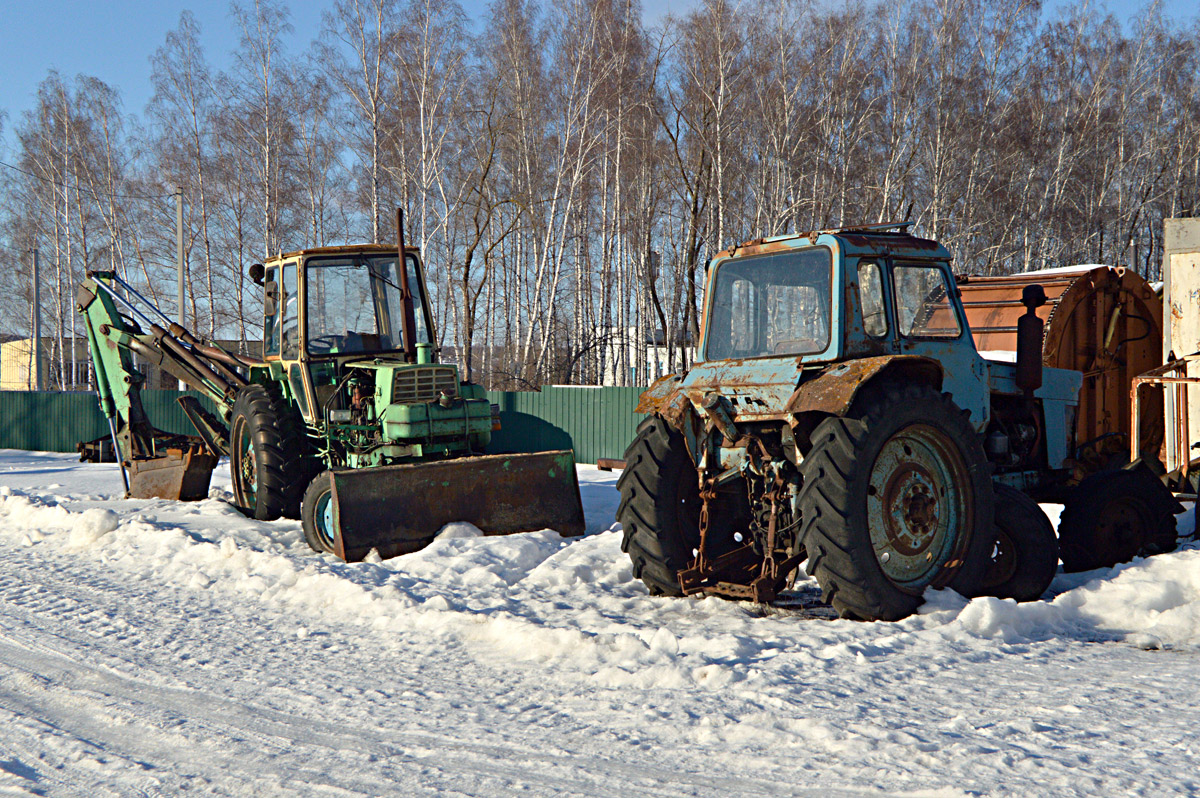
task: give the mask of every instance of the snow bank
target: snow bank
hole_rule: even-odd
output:
[[[192,503],[118,500],[120,475],[97,466],[63,477],[66,488],[49,488],[30,462],[0,489],[0,712],[0,783],[68,795],[67,783],[100,792],[312,794],[314,785],[358,794],[595,795],[666,792],[682,795],[1060,795],[1193,794],[1197,704],[1190,684],[1200,653],[1198,548],[1094,572],[1057,576],[1045,601],[1022,604],[931,590],[920,613],[897,624],[818,620],[816,585],[803,577],[784,606],[650,597],[631,572],[614,519],[615,477],[579,469],[589,536],[567,540],[550,531],[494,538],[455,524],[424,550],[398,559],[350,564],[309,552],[296,521],[250,521],[219,499]],[[84,769],[102,754],[109,769],[89,781]],[[38,467],[65,462],[43,455]]]
[[[48,534],[66,533],[66,549],[83,549],[98,544],[107,535],[117,529],[120,520],[117,514],[108,509],[94,508],[79,512],[72,512],[58,505],[55,501],[28,497],[5,486],[0,486],[0,522],[19,535],[24,545],[32,545],[45,539]]]
[[[632,574],[616,528],[579,539],[563,539],[554,531],[488,538],[468,524],[448,525],[428,548],[405,557],[348,564],[307,551],[295,521],[264,523],[246,520],[215,499],[189,505],[125,502],[148,509],[119,515],[101,507],[72,512],[52,498],[0,487],[0,536],[95,558],[138,579],[166,581],[189,589],[206,590],[282,609],[291,616],[360,626],[377,638],[404,641],[420,634],[429,645],[464,645],[476,658],[574,674],[573,678],[602,686],[669,689],[724,688],[738,681],[786,682],[781,656],[820,669],[837,669],[906,651],[940,652],[948,643],[985,655],[996,646],[1035,641],[1122,641],[1139,647],[1200,649],[1200,551],[1188,550],[1082,575],[1058,575],[1048,600],[1023,604],[989,598],[968,601],[949,591],[930,591],[920,614],[895,624],[804,621],[788,611],[720,600],[652,599]],[[798,588],[813,591],[814,584],[802,581]],[[160,521],[154,512],[176,515]]]
[[[1053,636],[1087,640],[1120,639],[1145,648],[1200,648],[1200,551],[1192,549],[1154,557],[1080,575],[1060,575],[1054,586],[1070,588],[1050,600],[1018,604],[1010,600],[979,598],[960,608],[953,623],[968,634],[1010,642],[1045,639]]]

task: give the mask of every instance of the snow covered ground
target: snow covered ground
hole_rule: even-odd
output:
[[[297,523],[247,521],[228,505],[228,471],[215,475],[213,497],[205,502],[121,501],[116,466],[79,464],[69,455],[0,451],[0,795],[172,795],[733,796],[1191,795],[1199,793],[1200,551],[1194,547],[1115,569],[1058,577],[1047,600],[1024,605],[931,592],[922,614],[895,624],[830,621],[805,582],[784,610],[723,601],[653,599],[632,578],[615,523],[615,475],[580,467],[589,534],[575,541],[544,533],[495,538],[449,535],[420,553],[388,561],[350,565],[308,551]]]

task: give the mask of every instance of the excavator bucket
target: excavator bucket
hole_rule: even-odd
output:
[[[172,446],[156,457],[135,458],[127,462],[128,497],[142,499],[157,498],[188,501],[207,499],[211,475],[218,458],[201,443],[192,443],[186,446]]]
[[[360,561],[374,548],[383,559],[415,551],[429,544],[443,526],[456,522],[470,522],[488,535],[504,535],[552,528],[565,537],[584,533],[584,520],[573,455],[569,449],[531,454],[489,455],[414,464],[331,471],[335,554],[349,562]]]

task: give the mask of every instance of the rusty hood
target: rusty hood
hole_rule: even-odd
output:
[[[659,379],[642,394],[637,408],[638,412],[669,414],[669,408],[678,407],[680,400],[685,399],[698,409],[707,393],[716,392],[729,399],[738,418],[764,418],[779,417],[798,383],[805,366],[802,358],[781,358],[732,359],[697,363],[684,376],[670,375]],[[818,370],[828,364],[812,364],[807,367]]]
[[[887,355],[837,363],[808,363],[796,358],[765,358],[745,360],[728,360],[699,363],[684,376],[671,375],[658,379],[641,396],[637,412],[662,414],[669,417],[679,412],[682,401],[690,403],[698,410],[707,393],[716,392],[730,399],[737,419],[762,420],[777,419],[789,414],[809,412],[840,414],[846,412],[858,391],[867,382],[885,370],[898,367],[940,387],[943,375],[940,364],[928,357],[909,355]]]

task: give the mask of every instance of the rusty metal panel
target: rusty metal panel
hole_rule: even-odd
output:
[[[833,366],[818,377],[800,385],[788,400],[786,410],[790,413],[819,412],[842,414],[847,410],[860,387],[866,382],[887,367],[895,365],[907,366],[925,371],[940,388],[942,375],[940,365],[932,359],[908,355],[890,355],[855,360]]]
[[[218,456],[208,453],[203,444],[195,444],[186,449],[172,447],[158,457],[135,459],[128,463],[129,498],[147,499],[154,498],[188,501],[202,500],[208,497],[211,474],[218,461]]]
[[[521,455],[492,455],[365,469],[333,471],[332,475],[335,506],[335,554],[348,561],[360,561],[374,548],[384,559],[415,551],[429,544],[444,525],[457,522],[471,523],[490,536],[553,529],[565,536],[583,535],[585,526],[573,455],[569,449]]]
[[[673,394],[681,379],[679,375],[672,374],[660,377],[641,394],[636,409],[637,413],[651,413],[660,412]]]
[[[696,363],[683,380],[681,389],[694,404],[699,406],[707,393],[715,391],[729,399],[738,419],[771,418],[778,417],[787,400],[792,394],[804,368],[803,357],[767,357],[765,358],[731,359]]]
[[[1024,312],[1020,294],[1025,285],[1042,285],[1049,301],[1036,311],[1045,322],[1042,353],[1045,366],[1075,370],[1084,375],[1076,418],[1075,438],[1081,458],[1103,468],[1109,458],[1127,452],[1132,407],[1129,390],[1134,376],[1161,365],[1162,309],[1155,291],[1143,277],[1128,269],[1104,266],[1085,266],[987,278],[972,277],[960,286],[964,307],[978,350],[1016,351],[1017,320]],[[1162,412],[1151,407],[1162,397],[1147,394],[1140,437],[1147,449],[1157,451],[1163,440]]]

